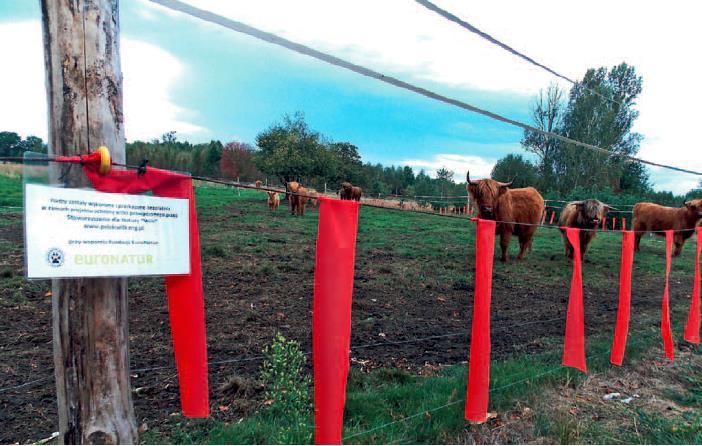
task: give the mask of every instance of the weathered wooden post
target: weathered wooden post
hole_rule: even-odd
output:
[[[59,419],[59,442],[69,444],[131,444],[137,442],[137,432],[132,402],[129,375],[127,279],[74,279],[53,281],[53,343]],[[125,147],[123,123],[122,75],[120,66],[118,0],[41,0],[46,78],[49,118],[49,154],[70,155],[87,152],[101,145],[108,146],[115,162],[125,162]],[[64,183],[68,187],[83,187],[89,185],[79,166],[53,164],[49,176]]]

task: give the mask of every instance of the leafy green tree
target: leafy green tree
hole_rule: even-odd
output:
[[[331,172],[329,179],[331,183],[336,185],[344,181],[348,181],[354,184],[359,184],[363,183],[363,177],[362,172],[363,166],[358,147],[348,142],[336,142],[328,145],[328,149],[337,162],[337,168],[335,172]]]
[[[221,142],[212,140],[208,145],[204,152],[204,168],[208,175],[220,176],[220,163],[222,155],[223,150],[223,146]]]
[[[21,151],[21,147],[22,140],[20,136],[16,133],[12,132],[0,132],[0,156],[19,156]]]
[[[634,156],[638,151],[642,136],[631,130],[639,112],[635,109],[636,101],[642,90],[642,79],[632,66],[623,63],[610,69],[602,68],[588,70],[583,79],[570,90],[567,105],[562,103],[563,92],[556,85],[551,85],[545,94],[540,92],[532,108],[533,122],[536,127],[609,150],[611,156],[557,141],[529,131],[525,132],[522,142],[523,146],[537,155],[539,159],[538,169],[545,189],[552,189],[564,194],[576,189],[602,189],[608,187],[615,191],[629,190],[642,192],[649,189],[648,172],[641,164],[629,161],[619,155]]]
[[[440,195],[445,196],[450,194],[451,185],[453,184],[453,180],[455,173],[444,166],[436,171],[436,177],[440,192]]]
[[[513,187],[517,187],[538,186],[538,170],[534,164],[519,155],[510,154],[498,160],[491,173],[491,177],[497,181],[508,182],[514,180]]]
[[[623,63],[609,70],[602,68],[588,70],[583,80],[571,89],[568,106],[563,118],[563,134],[569,138],[599,146],[615,154],[634,156],[638,151],[642,136],[630,130],[639,114],[634,108],[635,102],[642,90],[642,78],[636,74],[635,68]],[[642,167],[616,156],[609,156],[564,144],[562,169],[565,174],[559,176],[563,185],[562,190],[583,186],[606,185],[615,190],[619,190],[626,185],[629,189],[644,190],[648,187],[646,171]]]
[[[323,167],[318,161],[319,156],[323,149],[320,134],[311,130],[305,121],[303,113],[297,113],[291,116],[287,115],[283,118],[283,122],[272,126],[259,134],[256,138],[256,143],[259,149],[254,158],[257,168],[263,172],[278,177],[281,182],[287,182],[311,177],[313,173],[322,171],[329,167],[325,162]]]

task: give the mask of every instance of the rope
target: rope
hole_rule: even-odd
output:
[[[618,156],[630,160],[653,166],[666,168],[672,170],[702,176],[702,172],[682,168],[649,161],[625,154],[617,154],[603,148],[590,144],[582,142],[517,121],[475,106],[457,99],[451,98],[362,66],[353,63],[340,58],[254,27],[190,5],[177,0],[149,0],[152,2],[173,10],[181,12],[191,16],[288,49],[299,53],[380,81],[465,110],[483,115],[489,118],[555,139],[563,142],[606,154]]]
[[[477,35],[495,45],[524,60],[533,65],[542,69],[559,78],[568,82],[573,85],[578,85],[578,82],[566,76],[561,74],[545,65],[538,62],[532,58],[522,53],[510,46],[500,41],[450,12],[439,7],[433,3],[427,0],[414,0],[419,4],[448,20],[455,23],[469,31]],[[615,103],[621,106],[621,102],[602,94],[595,90],[588,87],[583,84],[579,84],[584,88],[594,94],[604,99]]]

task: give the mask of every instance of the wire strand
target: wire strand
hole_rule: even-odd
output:
[[[537,67],[542,69],[559,78],[568,82],[573,85],[579,85],[594,94],[604,99],[622,106],[623,104],[612,97],[606,96],[595,90],[588,87],[584,84],[578,82],[568,77],[522,53],[510,46],[504,43],[450,12],[427,0],[414,0],[420,5],[450,21],[455,23],[467,30],[514,55]]]
[[[312,199],[316,200],[320,198],[330,198],[324,195],[314,195],[288,191],[281,189],[230,180],[203,176],[191,175],[191,179],[211,183],[225,185],[238,188],[280,193]],[[358,203],[362,206],[400,212],[422,214],[448,218],[455,218],[463,220],[475,220],[478,218],[465,215],[436,213],[436,212],[391,207],[362,201]],[[499,224],[503,224],[519,226],[533,226],[554,229],[561,229],[559,226],[536,223],[528,223],[512,221],[494,220]],[[58,160],[51,157],[45,157],[47,158],[26,160],[22,158],[16,158],[22,162],[63,162],[72,163],[72,161]],[[582,231],[603,232],[612,232],[619,233],[623,230],[594,228],[578,228]],[[632,230],[629,232],[640,233],[657,233],[664,234],[668,230]],[[132,165],[121,163],[112,163],[112,165],[137,170],[139,166]],[[694,227],[683,229],[672,229],[673,232],[687,232],[696,230]],[[0,157],[0,162],[6,158]]]
[[[267,32],[241,22],[190,5],[178,0],[148,0],[169,9],[181,12],[204,21],[212,23],[288,49],[296,52],[357,73],[421,95],[468,111],[480,114],[489,118],[555,139],[565,143],[571,144],[612,156],[615,156],[649,165],[701,176],[702,172],[682,168],[649,161],[625,154],[619,154],[597,146],[572,139],[562,135],[541,129],[478,107],[457,99],[445,96],[399,79],[353,63],[332,55],[284,38],[273,33]]]

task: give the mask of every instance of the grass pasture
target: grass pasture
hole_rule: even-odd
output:
[[[658,327],[663,286],[664,246],[660,239],[646,237],[635,259],[631,336],[625,367],[614,370],[607,363],[617,306],[620,234],[600,233],[591,244],[583,269],[590,376],[559,368],[571,266],[565,258],[559,231],[540,228],[525,262],[495,263],[492,305],[493,351],[491,409],[497,415],[480,427],[465,423],[462,416],[472,305],[474,258],[474,223],[461,219],[362,207],[359,224],[352,324],[352,363],[345,416],[345,434],[349,443],[555,442],[611,442],[619,441],[698,442],[702,372],[697,350],[681,342],[681,332],[692,287],[694,241],[688,241],[681,256],[672,260],[671,297],[681,360],[671,365],[660,359]],[[208,420],[184,420],[180,415],[163,282],[156,278],[130,279],[130,352],[133,369],[149,369],[131,376],[138,421],[145,426],[143,442],[249,443],[311,441],[312,410],[297,414],[304,427],[289,431],[289,419],[275,410],[275,402],[265,401],[260,380],[261,353],[278,332],[298,342],[303,353],[311,350],[311,304],[317,210],[311,207],[303,218],[292,217],[283,205],[275,214],[268,211],[264,193],[199,184],[196,191],[201,237],[208,332],[212,417]],[[51,305],[48,282],[24,280],[22,214],[9,206],[22,206],[20,179],[0,175],[0,292],[0,307],[7,329],[0,331],[0,389],[43,378],[40,384],[0,393],[1,443],[35,441],[57,430],[51,354]],[[603,389],[626,387],[629,369],[643,373],[647,365],[663,372],[669,386],[649,398],[674,402],[679,418],[664,417],[644,402],[644,395],[630,406],[601,405]],[[591,423],[598,411],[614,408],[627,415],[618,432]],[[597,394],[599,401],[582,399]],[[516,239],[510,253],[516,257]]]

